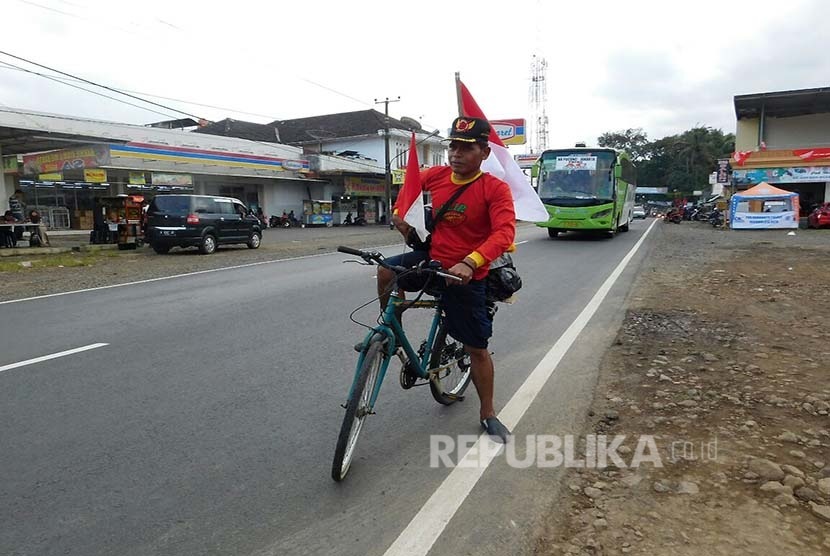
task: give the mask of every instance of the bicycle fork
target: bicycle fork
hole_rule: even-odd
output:
[[[389,365],[396,350],[393,331],[384,325],[375,329],[368,334],[363,343],[364,347],[358,358],[352,382],[349,391],[346,402],[339,405],[345,409],[348,403],[353,398],[355,386],[357,382],[367,354],[372,343],[377,341],[382,342],[383,346],[382,352],[382,359],[376,380],[373,387],[368,404],[367,414],[372,415],[376,413],[373,410],[375,404],[382,384]],[[376,336],[384,336],[381,338],[376,340]]]

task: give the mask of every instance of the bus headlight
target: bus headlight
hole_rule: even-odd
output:
[[[596,219],[609,217],[611,214],[613,209],[608,209],[596,213],[591,216],[592,219]]]

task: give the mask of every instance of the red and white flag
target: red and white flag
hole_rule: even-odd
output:
[[[735,151],[733,154],[733,158],[734,158],[738,166],[743,166],[748,158],[752,155],[752,151]]]
[[[412,134],[404,183],[397,198],[396,207],[401,218],[415,229],[421,241],[425,241],[429,233],[426,228],[424,209],[423,194],[420,178],[420,167],[417,152],[415,133]]]
[[[804,161],[823,160],[830,159],[830,148],[814,148],[810,149],[794,149],[793,153]]]
[[[517,219],[526,221],[535,222],[547,221],[550,217],[538,195],[531,186],[527,178],[496,133],[495,129],[491,127],[489,142],[492,154],[482,164],[481,169],[506,182],[510,187],[514,202],[514,209]],[[485,115],[463,83],[458,79],[457,84],[459,89],[461,116],[481,118],[487,120]]]

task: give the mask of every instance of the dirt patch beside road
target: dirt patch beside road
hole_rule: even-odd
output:
[[[557,503],[537,543],[538,555],[579,554],[594,555],[639,554],[680,556],[706,554],[830,554],[830,325],[826,322],[830,307],[830,233],[800,229],[794,237],[783,231],[729,232],[685,221],[682,225],[657,223],[652,252],[635,284],[624,323],[615,344],[605,356],[586,434],[626,436],[618,452],[625,465],[600,469],[571,469],[566,479],[567,495]],[[637,469],[631,466],[635,454],[650,455],[643,434],[652,437],[663,467],[644,461]]]

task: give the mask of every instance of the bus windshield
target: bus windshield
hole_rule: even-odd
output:
[[[614,179],[613,171],[616,155],[611,151],[563,150],[561,151],[546,151],[541,157],[538,192],[539,196],[545,204],[588,205],[607,203],[614,199]]]

